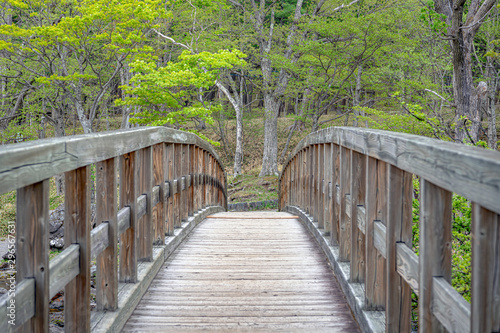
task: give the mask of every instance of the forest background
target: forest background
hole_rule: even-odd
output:
[[[217,149],[234,184],[229,197],[237,202],[251,197],[269,199],[276,197],[275,185],[280,165],[298,141],[312,131],[335,125],[367,127],[410,133],[498,150],[496,107],[500,86],[500,10],[496,0],[273,0],[2,0],[0,4],[0,145],[38,139],[149,125],[166,126],[194,132],[218,145]],[[467,284],[470,279],[470,203],[454,196],[454,251],[461,260],[454,262],[456,286],[467,298]],[[9,205],[15,206],[15,193],[2,196],[1,222],[9,219]],[[51,205],[58,206],[64,188],[61,177],[56,177]],[[418,204],[416,200],[414,212],[416,223],[414,244],[418,244]],[[251,187],[257,182],[265,188]],[[418,181],[414,195],[418,197]]]

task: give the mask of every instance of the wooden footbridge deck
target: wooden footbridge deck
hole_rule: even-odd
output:
[[[124,332],[153,331],[157,332],[208,331],[228,332],[243,331],[290,331],[359,332],[359,326],[354,320],[349,307],[327,263],[326,258],[302,224],[289,213],[256,212],[252,213],[219,213],[211,216],[193,231],[189,237],[165,263],[124,327]]]
[[[418,295],[418,324],[420,332],[500,332],[500,153],[411,135],[356,128],[330,128],[311,134],[301,141],[284,164],[279,185],[279,213],[222,213],[227,209],[226,176],[220,160],[210,145],[193,134],[162,128],[143,128],[29,142],[0,147],[0,194],[16,190],[17,221],[8,225],[14,257],[9,258],[14,278],[9,293],[0,298],[0,332],[49,332],[49,301],[63,289],[65,332],[172,331],[215,331],[358,332],[410,332],[412,292]],[[471,300],[470,304],[450,285],[452,268],[452,193],[469,198],[472,207]],[[48,234],[49,180],[62,173],[65,179],[65,250],[49,262]],[[419,254],[414,253],[412,232],[414,199],[419,201]],[[91,217],[91,188],[95,188],[95,221]],[[413,183],[419,182],[418,198],[414,194]],[[91,310],[90,299],[95,298],[97,307]],[[96,276],[91,275],[91,266],[95,264]],[[91,295],[91,281],[96,289]]]

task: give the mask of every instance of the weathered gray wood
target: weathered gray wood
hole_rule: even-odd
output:
[[[397,268],[398,272],[401,276],[410,286],[417,296],[419,294],[419,259],[415,252],[412,251],[406,244],[402,243],[398,243],[396,246]]]
[[[50,282],[48,299],[52,299],[58,292],[64,289],[64,287],[80,273],[79,257],[80,257],[80,244],[72,244],[65,249],[50,261]]]
[[[459,194],[479,203],[484,207],[500,215],[500,208],[497,199],[500,195],[500,160],[498,152],[485,150],[415,135],[370,129],[346,127],[333,127],[310,134],[295,147],[290,156],[294,156],[299,151],[311,144],[330,142],[338,144],[383,161],[395,166],[403,170],[425,178],[429,181],[444,189]],[[285,167],[288,161],[284,163]]]
[[[104,230],[101,234],[103,238],[98,242],[94,237],[95,234],[94,229],[91,234],[92,242],[91,258],[96,257],[96,301],[98,310],[115,310],[118,305],[118,236],[119,228],[117,214],[117,167],[118,161],[116,157],[96,164],[96,219],[97,223],[101,223],[95,230],[100,228]],[[97,243],[103,247],[96,249]]]
[[[306,236],[302,225],[285,213],[273,213],[273,217],[287,215],[288,219],[252,220],[218,219],[219,214],[201,224],[166,263],[152,283],[148,293],[142,299],[124,328],[124,332],[140,329],[139,323],[147,323],[147,327],[158,331],[181,329],[184,324],[203,324],[205,330],[218,329],[228,323],[239,323],[239,326],[230,326],[238,330],[247,327],[251,330],[257,327],[272,332],[278,322],[306,332],[316,329],[335,328],[350,332],[358,332],[360,327],[355,323],[328,265],[324,261],[323,255],[310,238]],[[230,248],[239,255],[225,259],[228,263],[222,272],[220,264],[226,254],[231,253]],[[241,215],[262,217],[262,213],[224,213],[223,216],[234,217]],[[280,246],[283,239],[296,245],[302,251],[294,252],[292,247]],[[205,257],[205,253],[220,253],[217,260]],[[268,261],[275,256],[279,256],[280,260]],[[299,261],[308,265],[297,267]],[[230,222],[233,228],[226,228]],[[240,237],[242,230],[245,237]],[[199,269],[203,262],[203,270]]]
[[[324,171],[325,186],[324,191],[325,191],[324,196],[324,230],[326,235],[329,235],[331,232],[332,218],[333,210],[331,196],[331,188],[333,171],[332,160],[332,144],[324,144],[324,163],[323,167]]]
[[[26,324],[31,321],[37,316],[36,311],[36,279],[32,278],[27,278],[18,283],[16,287],[15,296],[15,323],[16,332],[23,331],[27,326]],[[48,327],[46,331],[44,326],[38,328],[32,325],[31,332],[39,331],[37,332],[48,332]],[[44,320],[48,321],[48,318]],[[9,324],[8,325],[12,327],[13,327]],[[48,298],[47,301],[48,304]]]
[[[194,134],[175,130],[163,127],[145,127],[143,128],[122,130],[59,138],[54,138],[4,146],[0,152],[0,194],[25,186],[80,167],[112,158],[163,142],[194,144],[206,150],[219,161],[219,157],[212,146]]]
[[[108,247],[109,243],[109,223],[105,222],[100,224],[95,228],[91,232],[91,260],[94,260],[99,255]]]
[[[166,203],[165,188],[165,180],[169,179],[165,165],[165,144],[161,143],[153,146],[153,184],[154,186],[152,192],[152,217],[153,239],[153,243],[158,245],[160,244],[164,244],[165,240]]]
[[[411,331],[411,291],[410,287],[400,275],[397,270],[397,250],[396,245],[405,244],[410,248],[412,247],[412,206],[413,194],[412,175],[405,172],[393,166],[389,165],[388,172],[388,197],[386,239],[386,272],[387,276],[386,291],[386,330],[389,332],[407,332]]]
[[[470,331],[475,332],[500,332],[500,221],[498,215],[484,208],[477,204],[473,203],[472,212],[472,286],[471,294],[472,296],[472,322],[470,327]]]
[[[443,278],[434,276],[432,286],[432,312],[444,327],[450,332],[463,333],[467,333],[471,332],[471,305]],[[496,309],[491,309],[492,312],[498,312],[498,308]],[[472,331],[475,332],[489,332],[482,329],[482,331]]]
[[[166,146],[166,159],[165,163],[167,168],[166,176],[169,181],[168,191],[169,195],[168,199],[166,203],[167,207],[166,217],[167,221],[165,227],[165,235],[173,235],[174,231],[174,209],[173,205],[174,201],[174,195],[175,187],[172,181],[174,178],[174,169],[173,165],[174,161],[174,144],[170,144]]]
[[[147,209],[147,195],[143,194],[137,198],[137,207],[136,205],[137,213],[137,219],[139,219],[146,215]]]
[[[138,231],[138,209],[137,205],[138,191],[138,171],[139,163],[136,151],[120,156],[120,204],[120,209],[128,205],[130,214],[129,226],[124,232],[120,234],[119,269],[119,281],[127,283],[137,283],[137,262],[138,258],[137,239],[139,236]]]
[[[352,242],[351,247],[351,259],[350,257],[351,271],[350,278],[352,282],[364,282],[365,272],[365,238],[364,233],[360,231],[358,219],[359,205],[363,205],[365,200],[366,192],[366,157],[356,152],[351,151],[351,174],[352,180],[350,186],[350,198],[346,201],[349,207],[345,210],[351,213],[349,214],[352,222],[351,231],[351,238]],[[362,230],[364,231],[364,225]]]
[[[419,328],[424,332],[443,332],[442,326],[437,319],[432,313],[432,303],[433,277],[438,276],[442,276],[446,281],[451,282],[451,214],[452,210],[451,199],[451,193],[421,178],[420,185],[420,193],[421,197],[420,210],[419,278],[419,287],[420,291],[419,296]]]
[[[366,216],[366,211],[364,206],[362,205],[358,205],[357,208],[357,213],[356,217],[358,229],[364,234],[365,234],[366,226],[366,220],[365,222]]]
[[[16,276],[16,280],[18,284],[27,278],[33,278],[35,282],[35,297],[34,302],[36,315],[27,323],[21,327],[21,331],[44,332],[48,332],[48,315],[49,309],[47,296],[49,289],[48,234],[49,190],[49,184],[48,179],[44,181],[18,189],[16,199],[16,215],[17,220],[15,234],[16,232],[16,258],[15,262]]]
[[[120,209],[117,214],[118,235],[122,234],[130,227],[130,223],[131,211],[130,207],[127,206]]]
[[[138,260],[148,261],[152,261],[153,251],[153,240],[154,234],[152,216],[152,199],[153,177],[153,151],[152,147],[146,147],[141,150],[140,158],[139,179],[139,193],[146,197],[144,215],[140,215],[140,208],[138,208],[138,223],[139,229],[136,241],[138,242]]]
[[[375,248],[374,225],[374,221],[379,220],[385,217],[384,211],[385,203],[382,199],[385,195],[386,190],[385,173],[385,168],[384,163],[368,156],[366,171],[366,197],[365,201],[366,217],[366,224],[365,235],[366,239],[365,250],[366,265],[365,282],[365,303],[367,309],[372,310],[383,310],[385,306],[385,290],[384,286],[386,282],[385,273],[386,273],[384,256]],[[385,237],[382,244],[385,245]]]
[[[386,231],[386,226],[380,221],[374,221],[374,236],[373,234],[374,240],[374,245],[375,247],[380,253],[385,259],[387,254],[386,243],[387,234]]]
[[[183,163],[182,156],[182,144],[174,144],[174,166],[173,164],[174,171],[174,184],[175,190],[173,203],[174,215],[174,228],[180,227],[182,223],[182,195],[181,191],[182,163]]]
[[[90,332],[90,257],[91,253],[90,236],[90,165],[65,173],[65,222],[64,239],[66,248],[73,244],[80,244],[79,255],[80,270],[78,275],[66,285],[64,290],[65,300],[65,307],[64,311],[65,319],[65,332]]]

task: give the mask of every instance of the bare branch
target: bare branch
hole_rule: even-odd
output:
[[[159,36],[166,39],[172,43],[172,44],[180,46],[192,52],[192,49],[188,46],[182,43],[177,42],[172,38],[163,34],[157,30],[156,29],[152,29],[152,31],[156,32]]]
[[[338,11],[344,8],[347,8],[355,4],[361,0],[353,0],[352,2],[347,5],[342,4],[342,5],[333,9],[333,13],[334,12]]]
[[[452,103],[448,100],[442,96],[440,95],[436,92],[432,90],[426,88],[425,90],[424,88],[425,91],[430,92],[442,99],[444,101],[451,105],[453,105],[453,103]]]

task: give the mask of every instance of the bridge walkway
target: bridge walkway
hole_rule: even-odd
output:
[[[322,251],[301,223],[289,213],[279,212],[246,212],[242,213],[218,213],[210,217],[197,227],[164,264],[123,329],[127,332],[160,331],[164,332],[197,331],[244,331],[359,332],[359,327],[353,318],[344,296]]]

